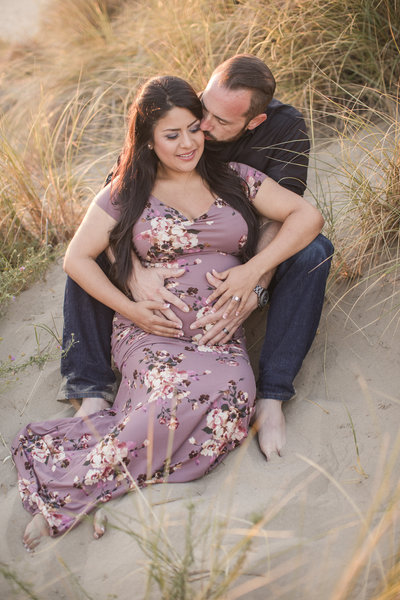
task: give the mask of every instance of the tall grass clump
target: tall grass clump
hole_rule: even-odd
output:
[[[329,129],[337,154],[329,164],[329,158],[323,169],[331,174],[340,189],[340,199],[321,207],[325,211],[330,232],[336,247],[334,262],[334,277],[351,281],[378,271],[380,266],[389,270],[399,265],[400,255],[400,122],[398,110],[398,97],[382,93],[375,89],[369,91],[378,98],[376,104],[386,102],[388,106],[395,107],[392,111],[385,111],[370,107],[358,98],[356,112],[353,106],[341,106],[333,100],[329,100],[331,115],[341,126],[331,125]]]
[[[295,104],[320,124],[331,124],[334,117],[336,129],[346,129],[346,119],[332,116],[331,103],[364,115],[387,110],[387,99],[398,91],[400,12],[397,0],[308,0],[269,2],[254,0],[231,1],[221,0],[177,0],[129,2],[125,0],[52,0],[43,16],[46,34],[33,41],[0,49],[0,119],[5,141],[2,148],[1,227],[7,234],[7,246],[12,252],[19,242],[28,247],[55,246],[68,240],[80,220],[84,206],[101,185],[122,144],[127,109],[139,85],[145,78],[162,72],[186,77],[200,91],[216,64],[236,52],[252,52],[267,62],[276,76],[278,97]],[[351,185],[357,187],[358,207],[369,204],[367,197],[375,194],[353,176]],[[11,253],[4,248],[3,253],[8,261]]]
[[[380,265],[398,263],[400,259],[400,160],[399,131],[377,132],[373,141],[373,134],[360,140],[358,144],[364,145],[365,163],[356,164],[348,157],[347,167],[348,171],[348,192],[350,203],[346,216],[348,223],[346,230],[348,240],[340,254],[343,261],[344,272],[350,279],[366,273]],[[367,136],[368,129],[364,129],[362,136]],[[372,140],[373,146],[367,147]]]
[[[57,120],[50,124],[45,111],[39,110],[31,124],[24,146],[11,138],[3,119],[0,141],[0,267],[2,274],[0,288],[0,305],[6,304],[6,300],[20,291],[40,274],[73,234],[81,218],[89,197],[95,193],[97,186],[92,188],[93,173],[102,157],[101,144],[97,144],[98,156],[85,159],[84,134],[98,110],[96,105],[82,105],[74,99],[60,112]]]
[[[397,1],[381,0],[358,0],[354,1],[320,0],[313,2],[302,0],[295,3],[284,3],[284,17],[279,17],[277,4],[275,14],[276,26],[270,34],[274,40],[279,80],[293,100],[291,89],[295,89],[295,95],[300,101],[301,95],[310,86],[329,98],[335,98],[345,105],[349,101],[348,92],[357,93],[361,90],[360,100],[375,104],[378,98],[369,90],[378,89],[384,92],[393,92],[397,89],[400,58],[398,42],[400,30],[399,6]],[[314,109],[324,107],[323,95],[314,100]],[[267,39],[262,45],[268,48]]]

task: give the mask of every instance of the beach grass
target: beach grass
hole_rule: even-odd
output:
[[[145,600],[230,600],[258,598],[298,598],[312,600],[320,599],[322,588],[324,600],[398,600],[399,548],[394,533],[397,527],[400,487],[395,475],[400,449],[400,436],[395,440],[383,439],[374,479],[375,493],[362,508],[354,501],[345,486],[326,469],[304,456],[298,456],[309,468],[307,476],[274,494],[267,502],[260,501],[260,511],[238,516],[233,508],[234,491],[240,483],[236,475],[248,449],[247,443],[236,451],[231,470],[212,500],[213,511],[204,499],[179,497],[168,484],[157,484],[157,494],[153,494],[154,488],[138,489],[127,497],[122,506],[114,501],[103,506],[109,519],[107,536],[118,535],[121,546],[131,548],[133,558],[125,557],[126,577],[142,583],[141,590],[135,589],[136,597]],[[319,479],[324,479],[336,490],[339,498],[338,506],[348,506],[344,517],[319,529],[296,527],[295,531],[284,526],[286,511],[293,507],[293,500],[312,494],[312,485]],[[14,565],[0,563],[0,573],[7,586],[8,600],[45,600],[57,587],[57,576],[49,583],[34,586]],[[67,600],[95,599],[82,583],[80,574],[59,558],[68,585]],[[343,551],[347,560],[338,567],[338,539],[347,532],[352,542]],[[306,558],[315,544],[320,550],[321,562],[310,563]],[[328,591],[321,583],[330,576],[332,584]],[[53,552],[58,556],[57,541],[52,541]],[[139,560],[137,551],[132,551],[132,545],[140,549]],[[327,566],[335,571],[334,579]],[[110,594],[107,600],[117,597]]]
[[[117,156],[123,141],[127,110],[139,84],[147,77],[160,73],[169,73],[188,78],[199,91],[213,69],[220,61],[237,52],[252,52],[267,62],[276,76],[278,97],[299,107],[307,117],[313,135],[337,136],[351,148],[363,143],[354,139],[354,132],[379,121],[382,127],[380,148],[369,148],[370,170],[379,174],[380,181],[371,182],[359,164],[343,163],[343,175],[348,188],[344,196],[349,203],[347,216],[353,224],[347,239],[337,233],[343,223],[329,220],[326,229],[335,242],[337,267],[332,272],[352,279],[391,255],[398,239],[398,188],[399,154],[392,152],[399,140],[398,107],[400,56],[398,44],[400,23],[397,1],[379,0],[304,0],[266,3],[260,0],[230,1],[189,0],[183,4],[177,0],[137,2],[118,0],[52,0],[43,16],[47,34],[21,44],[0,48],[2,90],[0,94],[0,216],[2,271],[17,263],[24,266],[26,248],[54,248],[70,239],[89,201],[100,187]],[[14,295],[8,284],[1,299]]]
[[[325,232],[336,247],[329,288],[334,308],[351,289],[358,286],[362,295],[382,281],[395,281],[398,276],[400,215],[400,121],[399,117],[400,7],[398,0],[278,0],[267,3],[261,0],[186,0],[136,0],[52,0],[44,16],[47,34],[18,44],[0,46],[0,303],[3,307],[42,274],[71,237],[91,199],[100,188],[122,145],[128,107],[140,83],[148,77],[165,72],[186,78],[201,91],[215,65],[237,52],[252,52],[267,62],[277,79],[277,98],[295,104],[306,115],[314,147],[334,141],[340,149],[341,160],[328,158],[323,168],[339,188],[335,202],[324,187],[310,190],[325,216]],[[218,518],[203,518],[199,535],[194,529],[199,509],[190,503],[183,518],[183,548],[177,557],[173,545],[147,500],[142,502],[148,527],[128,524],[116,512],[114,526],[136,541],[143,551],[148,595],[157,588],[161,598],[191,600],[249,598],[253,590],[264,590],[267,597],[277,598],[277,585],[290,572],[294,593],[303,580],[290,563],[298,540],[289,538],[285,551],[277,555],[278,565],[263,573],[253,561],[251,550],[256,545],[258,560],[273,565],[275,559],[257,545],[270,538],[269,528],[276,513],[270,508],[239,525],[223,510]],[[398,442],[392,451],[382,449],[382,475],[374,498],[365,514],[354,506],[358,534],[353,553],[327,600],[358,599],[359,586],[372,585],[371,563],[380,564],[374,592],[366,596],[375,600],[394,600],[400,597],[399,547],[394,543],[389,556],[378,560],[382,540],[389,537],[397,519],[400,489],[390,481],[399,452]],[[41,598],[6,564],[0,568],[15,598]],[[400,301],[397,288],[393,287],[391,322],[398,326]],[[356,427],[350,417],[355,443],[355,461],[359,460]],[[317,465],[311,465],[317,475],[335,481]],[[199,557],[193,545],[214,551]],[[71,598],[91,597],[78,588]],[[288,497],[282,497],[276,506],[282,510]],[[221,542],[231,535],[229,549]],[[336,481],[339,493],[346,494]]]

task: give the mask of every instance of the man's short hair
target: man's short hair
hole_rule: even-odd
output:
[[[228,59],[219,65],[214,71],[212,76],[218,75],[219,84],[231,90],[240,89],[249,89],[252,93],[250,107],[245,116],[250,120],[259,114],[265,112],[267,106],[272,99],[274,94],[276,85],[275,80],[268,66],[260,59],[255,56],[248,54],[238,54]]]

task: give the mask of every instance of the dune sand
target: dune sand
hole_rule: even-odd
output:
[[[41,15],[50,0],[1,0],[0,39],[12,42],[22,42],[27,38],[32,38],[38,33],[39,29]]]
[[[60,380],[57,343],[46,331],[46,327],[62,332],[62,300],[65,277],[59,262],[50,269],[45,278],[12,302],[0,323],[0,360],[11,368],[0,378],[1,409],[0,564],[14,579],[0,578],[0,598],[28,598],[16,581],[30,584],[38,599],[96,598],[100,600],[145,598],[146,568],[150,560],[134,535],[148,537],[161,526],[166,535],[160,543],[175,566],[183,554],[184,535],[189,519],[189,503],[194,503],[193,538],[196,576],[201,584],[203,574],[224,557],[243,536],[250,523],[264,515],[263,535],[255,536],[239,583],[241,592],[226,598],[264,599],[268,588],[268,598],[312,600],[330,598],[355,554],[361,559],[363,555],[357,544],[362,538],[364,551],[372,539],[365,536],[365,528],[371,531],[388,508],[388,489],[396,486],[400,475],[399,448],[399,316],[392,295],[399,290],[399,278],[381,280],[365,295],[363,284],[336,303],[341,290],[330,288],[317,337],[296,380],[297,396],[286,405],[288,443],[283,456],[266,463],[254,438],[244,448],[234,452],[209,476],[192,483],[156,486],[139,494],[131,494],[116,502],[105,537],[98,541],[92,539],[90,518],[63,538],[45,540],[33,554],[26,553],[20,540],[29,517],[19,500],[9,446],[16,432],[26,423],[54,416],[72,416],[73,409],[54,401]],[[348,598],[370,598],[397,548],[399,538],[395,515],[389,528],[382,531],[370,560],[366,585],[358,584]],[[334,198],[340,196],[334,175],[327,173],[317,177],[319,161],[338,160],[338,150],[334,143],[311,159],[310,190],[328,186]],[[248,338],[252,348],[252,359],[256,362],[260,321],[254,318],[248,325]],[[13,373],[16,364],[50,353],[42,368],[35,364]],[[227,532],[220,540],[216,524],[226,518]],[[156,588],[147,598],[161,598]]]

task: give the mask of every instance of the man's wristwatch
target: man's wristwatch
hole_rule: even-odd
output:
[[[269,293],[267,289],[257,284],[253,290],[256,294],[258,298],[258,307],[261,311],[267,305],[269,298]]]

